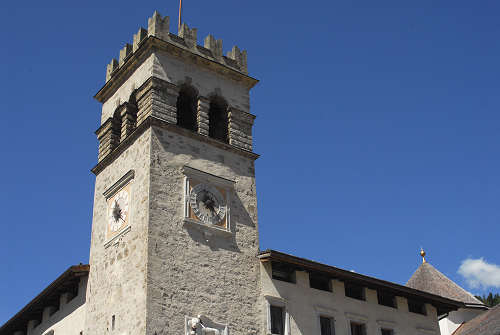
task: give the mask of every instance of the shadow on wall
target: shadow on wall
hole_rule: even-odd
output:
[[[185,222],[184,226],[189,235],[194,241],[207,246],[213,251],[220,249],[222,249],[230,251],[241,252],[236,241],[236,237],[239,230],[238,226],[243,225],[254,228],[255,224],[236,192],[231,193],[231,233],[214,231],[215,230],[197,224]]]
[[[193,161],[204,161],[205,170],[209,173],[214,168],[220,168],[229,169],[234,175],[238,175],[244,177],[255,177],[255,171],[253,159],[244,157],[226,150],[213,147],[212,145],[203,142],[198,139],[192,139],[189,137],[200,136],[191,131],[178,127],[175,134],[166,130],[153,127],[153,146],[157,145],[157,147],[162,149],[160,153],[169,153],[180,158],[176,161],[176,157],[168,162],[168,167],[173,168],[188,165]],[[157,156],[151,158],[161,165],[162,161],[161,157]],[[231,178],[229,173],[220,176],[229,179]],[[177,135],[176,132],[187,137]],[[202,140],[205,136],[200,137]]]

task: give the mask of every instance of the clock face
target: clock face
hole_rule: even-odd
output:
[[[108,229],[110,233],[114,233],[120,230],[120,228],[128,223],[129,209],[129,195],[128,188],[125,188],[120,191],[113,197],[109,200],[108,207]]]
[[[193,187],[190,193],[189,200],[192,209],[197,218],[205,224],[217,225],[221,225],[226,215],[227,209],[224,198],[218,189],[210,185],[201,183]]]

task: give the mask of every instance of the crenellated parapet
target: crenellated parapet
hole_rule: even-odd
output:
[[[223,53],[223,45],[222,40],[216,40],[212,35],[208,35],[204,40],[204,46],[198,45],[196,28],[191,28],[183,22],[177,35],[170,33],[170,20],[168,16],[162,17],[159,12],[155,11],[152,17],[148,18],[148,28],[145,29],[141,27],[137,33],[133,35],[132,45],[128,43],[120,50],[118,60],[114,59],[107,65],[106,74],[106,81],[109,81],[126,62],[139,48],[144,41],[151,36],[162,40],[189,51],[202,57],[218,63],[244,74],[248,74],[247,63],[247,55],[246,51],[242,51],[235,45],[224,57]]]

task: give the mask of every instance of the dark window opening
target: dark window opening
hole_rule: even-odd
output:
[[[228,106],[224,99],[218,96],[216,96],[211,99],[210,103],[209,116],[209,136],[216,139],[227,143],[229,142],[228,125]]]
[[[350,283],[345,282],[345,295],[348,297],[360,300],[365,300],[365,291],[364,287]]]
[[[284,308],[282,307],[270,305],[271,327],[271,334],[283,335],[284,333]]]
[[[332,319],[328,317],[320,317],[320,321],[321,335],[334,335],[333,319]]]
[[[128,122],[131,123],[132,128],[135,128],[137,119],[138,107],[136,99],[135,93],[136,92],[132,93],[127,104],[127,111],[129,114],[128,118]]]
[[[76,285],[72,287],[68,290],[68,294],[67,303],[68,303],[72,300],[76,298],[78,295],[78,291],[79,289],[77,285]]]
[[[365,324],[354,322],[352,322],[350,323],[351,327],[351,335],[366,335],[366,328]]]
[[[378,292],[377,290],[378,302],[381,306],[382,305],[390,307],[396,308],[396,298],[393,294],[379,290]]]
[[[309,277],[310,287],[313,288],[326,291],[332,291],[330,278],[327,277],[320,274],[314,273],[309,273]]]
[[[291,267],[286,264],[274,262],[272,262],[272,278],[274,279],[292,283],[295,283],[295,270]]]
[[[116,109],[113,115],[112,122],[112,132],[115,138],[115,143],[113,144],[119,144],[121,135],[122,123],[122,119],[120,113],[120,108]]]
[[[391,329],[381,329],[381,335],[394,335],[394,331]]]
[[[425,307],[424,303],[423,303],[416,301],[408,300],[408,307],[410,312],[419,314],[426,315]]]
[[[197,105],[198,95],[195,89],[188,85],[182,85],[178,96],[176,105],[177,109],[177,125],[188,130],[197,131],[198,128],[197,123]]]
[[[112,322],[111,329],[114,330],[115,328],[115,315],[113,315],[112,317],[112,321],[111,324]]]

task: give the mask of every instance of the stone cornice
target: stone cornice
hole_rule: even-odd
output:
[[[97,175],[101,172],[119,156],[138,138],[148,129],[151,127],[157,127],[201,141],[227,151],[255,160],[260,157],[259,155],[250,151],[244,150],[203,135],[185,129],[153,116],[148,116],[133,132],[118,145],[115,149],[92,168],[91,172]]]
[[[94,98],[103,103],[113,95],[116,91],[130,76],[150,55],[156,51],[164,51],[170,54],[181,58],[185,61],[189,61],[197,65],[208,69],[242,84],[250,89],[258,83],[258,80],[234,69],[200,54],[194,53],[188,49],[168,41],[163,40],[153,36],[149,36],[141,42],[139,48],[128,57],[126,58],[124,63],[120,66],[106,83],[96,94]]]

